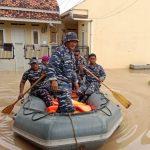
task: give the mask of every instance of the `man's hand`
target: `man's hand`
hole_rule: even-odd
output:
[[[19,93],[18,99],[22,99],[24,97],[23,93]]]
[[[84,65],[80,64],[79,67],[80,71],[84,71],[83,70]]]
[[[77,83],[74,84],[76,90],[77,92],[79,88],[79,84]]]
[[[58,89],[58,84],[56,80],[52,80],[51,82],[51,86],[52,90],[57,91]]]

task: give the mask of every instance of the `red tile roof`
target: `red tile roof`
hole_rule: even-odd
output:
[[[20,19],[27,19],[31,20],[31,23],[34,20],[38,21],[39,20],[44,20],[48,22],[53,21],[58,21],[60,20],[59,9],[58,5],[57,0],[1,0],[0,3],[0,20],[6,18],[9,20],[8,18]]]
[[[58,21],[59,19],[59,14],[51,13],[47,13],[37,12],[39,13],[35,12],[28,11],[8,10],[3,10],[1,9],[0,13],[0,17],[14,18],[19,19],[29,19],[34,20],[32,19],[37,20],[43,20],[50,21],[50,20],[54,21]]]
[[[1,0],[0,5],[0,6],[15,7],[23,8],[36,9],[41,9],[45,10],[58,11],[59,7],[58,6],[57,0]]]

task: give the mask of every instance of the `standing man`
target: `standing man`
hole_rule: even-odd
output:
[[[79,82],[80,85],[82,85],[83,81],[84,74],[84,70],[83,70],[82,66],[86,66],[87,64],[87,63],[84,57],[81,56],[80,51],[79,49],[76,49],[74,53],[75,58],[76,70],[77,75]]]
[[[99,93],[100,83],[104,81],[106,77],[105,71],[104,70],[100,64],[99,66],[96,62],[96,55],[92,53],[92,54],[89,55],[89,63],[86,68],[91,72],[96,75],[99,79],[99,81],[98,81],[93,77],[87,73],[86,72],[85,79],[85,84],[80,87],[78,91],[79,99],[79,101],[81,101],[85,102],[90,95],[95,92],[95,93]]]
[[[77,34],[74,32],[68,32],[64,38],[64,42],[63,45],[57,48],[55,53],[52,55],[51,59],[51,63],[54,68],[56,72],[56,74],[58,81],[59,88],[66,91],[68,96],[68,98],[60,101],[60,111],[63,112],[73,112],[74,110],[74,108],[72,104],[71,96],[72,88],[72,84],[74,84],[74,88],[75,87],[77,91],[79,87],[78,82],[77,76],[75,70],[76,70],[74,54],[73,52],[75,49],[78,43],[78,41]]]

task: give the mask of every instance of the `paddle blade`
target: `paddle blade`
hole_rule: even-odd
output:
[[[125,108],[129,108],[131,104],[131,102],[124,97],[124,96],[119,93],[115,91],[111,91],[113,95]]]
[[[10,114],[12,111],[14,107],[14,104],[10,104],[12,105],[9,105],[2,110],[1,112],[5,114]]]

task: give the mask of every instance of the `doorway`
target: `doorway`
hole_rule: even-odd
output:
[[[12,37],[12,42],[14,46],[15,62],[15,66],[16,70],[23,70],[24,68],[24,64],[25,66],[24,61],[25,63],[24,52],[25,36],[25,32],[23,28],[19,27],[13,27],[12,30],[12,35],[11,33]]]

